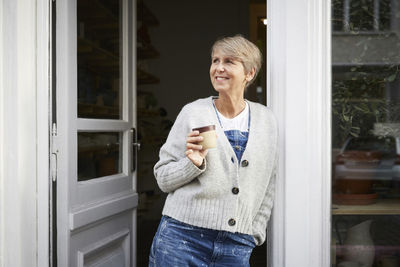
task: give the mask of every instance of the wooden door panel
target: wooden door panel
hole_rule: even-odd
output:
[[[135,266],[136,250],[136,208],[138,204],[138,196],[136,190],[136,173],[133,167],[134,139],[133,133],[136,126],[135,98],[136,94],[135,73],[135,58],[136,8],[136,0],[61,0],[56,2],[57,31],[56,36],[56,70],[57,126],[59,130],[55,142],[57,158],[56,207],[57,259],[57,266],[62,267],[105,266]],[[97,26],[112,25],[113,34],[108,34]],[[112,64],[102,64],[109,60]]]
[[[109,217],[125,211],[131,210],[137,206],[138,202],[138,194],[133,192],[127,192],[129,193],[120,194],[114,197],[107,199],[102,199],[101,201],[85,205],[74,209],[70,214],[70,230],[75,230],[82,227],[89,225],[96,222],[101,219]]]
[[[86,266],[114,266],[118,267],[131,266],[131,260],[132,248],[131,239],[135,235],[132,231],[132,225],[126,222],[131,220],[134,213],[132,211],[125,212],[111,219],[105,219],[87,228],[83,231],[78,229],[71,235],[71,247],[76,248],[71,251],[71,259],[77,259],[70,262],[73,266],[81,267]]]

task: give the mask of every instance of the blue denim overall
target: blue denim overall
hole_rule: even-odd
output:
[[[242,156],[247,144],[249,134],[250,124],[250,109],[249,111],[248,126],[248,130],[247,132],[238,130],[228,130],[224,131],[224,132],[232,147],[235,153],[238,160],[239,165],[240,164]],[[215,105],[213,101],[213,105],[219,122],[222,129],[223,129],[223,127]]]

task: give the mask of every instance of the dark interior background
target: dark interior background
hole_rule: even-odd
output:
[[[262,50],[265,57],[265,27],[262,22],[262,17],[265,17],[265,1],[235,0],[213,0],[193,1],[175,0],[171,1],[153,0],[138,1],[137,64],[138,72],[137,82],[138,138],[142,145],[138,159],[138,174],[137,178],[139,195],[137,257],[138,266],[147,266],[150,246],[158,225],[166,195],[159,190],[153,174],[153,167],[158,159],[158,152],[167,137],[170,128],[183,105],[197,99],[217,94],[212,87],[209,77],[210,55],[212,44],[220,37],[241,34],[256,43]],[[258,80],[246,93],[246,98],[251,100],[260,102],[265,104],[265,66]],[[251,266],[266,266],[266,244],[256,248],[251,259]]]

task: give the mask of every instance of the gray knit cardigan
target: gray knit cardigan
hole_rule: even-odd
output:
[[[257,245],[261,245],[265,240],[267,223],[270,217],[274,197],[275,185],[275,169],[277,162],[277,143],[278,137],[277,124],[274,116],[270,109],[260,104],[248,101],[251,117],[248,143],[242,157],[242,162],[238,163],[235,153],[218,121],[212,102],[215,96],[197,100],[184,106],[178,116],[170,132],[165,144],[160,149],[159,160],[154,167],[154,173],[160,189],[168,194],[162,214],[166,215],[188,224],[204,228],[249,234],[253,236]],[[209,149],[206,159],[204,168],[199,168],[190,161],[185,155],[187,134],[194,128],[212,124],[216,125],[217,137],[217,148]]]

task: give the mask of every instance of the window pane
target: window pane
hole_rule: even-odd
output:
[[[100,133],[82,132],[78,132],[78,181],[82,181],[115,174],[122,172],[122,133],[98,132]]]
[[[400,37],[400,0],[332,0],[332,160],[332,227],[331,266],[400,266]]]
[[[78,75],[78,117],[83,118],[121,119],[122,102],[121,72],[122,57],[121,46],[121,26],[120,1],[108,0],[77,0],[77,15],[78,19],[77,24]]]

